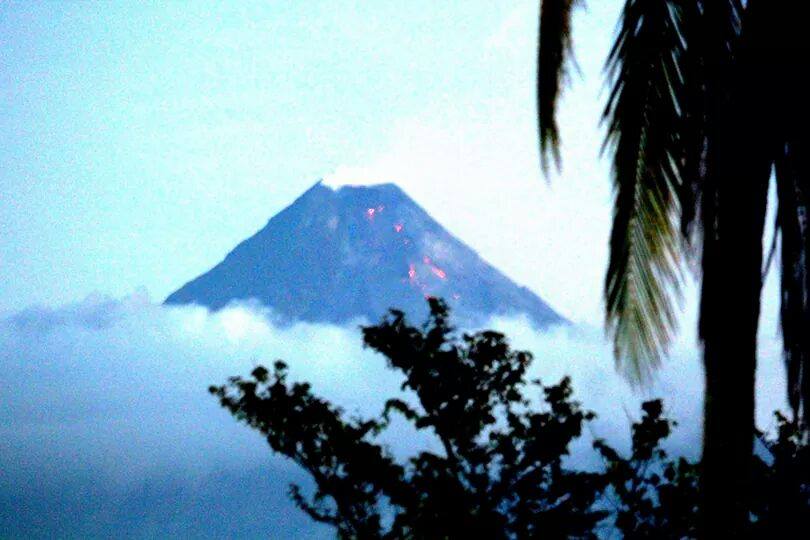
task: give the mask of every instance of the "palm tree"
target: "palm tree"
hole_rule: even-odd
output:
[[[607,129],[603,150],[611,156],[615,203],[605,288],[607,330],[613,342],[618,366],[635,382],[645,382],[660,363],[677,328],[676,306],[685,265],[697,257],[701,280],[699,334],[703,349],[705,388],[703,468],[704,534],[711,538],[745,534],[754,425],[756,350],[761,291],[770,256],[763,269],[763,239],[770,180],[775,177],[778,204],[776,225],[781,247],[781,323],[787,374],[787,393],[796,421],[806,428],[810,396],[810,158],[810,97],[803,73],[810,55],[802,36],[810,14],[810,2],[786,0],[626,0],[614,45],[608,53],[606,68],[609,90],[602,120]],[[582,0],[541,0],[537,87],[541,159],[544,170],[560,163],[559,138],[554,112],[572,60],[571,20]]]

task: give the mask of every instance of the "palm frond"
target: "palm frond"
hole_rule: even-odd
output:
[[[663,0],[627,0],[618,35],[608,58],[607,72],[612,87],[602,120],[608,125],[604,148],[612,154],[615,197],[613,224],[610,241],[611,254],[605,282],[606,327],[613,340],[618,367],[634,382],[646,382],[664,356],[677,326],[674,303],[680,292],[683,244],[679,228],[680,205],[678,196],[680,183],[677,133],[681,107],[678,96],[682,93],[682,75],[679,63],[684,45],[679,26],[680,12],[674,2]]]
[[[682,180],[680,196],[682,207],[681,230],[693,249],[688,253],[695,258],[700,251],[698,228],[703,220],[711,228],[715,205],[713,181],[707,175],[708,170],[709,140],[715,137],[719,122],[718,113],[727,99],[731,86],[728,82],[740,33],[743,7],[740,0],[677,0],[681,14],[681,31],[685,46],[680,63],[683,80],[683,98],[681,104],[681,122],[678,130],[680,159],[679,167]],[[700,211],[704,201],[706,205],[705,215]]]
[[[807,158],[799,154],[793,145],[777,166],[777,186],[779,203],[778,218],[781,240],[781,327],[787,376],[787,391],[789,403],[795,414],[806,418],[810,393],[810,297],[810,274],[808,267],[808,258],[810,254],[810,224],[807,219],[810,205],[810,165]]]
[[[541,0],[540,9],[538,53],[537,99],[541,165],[545,173],[548,169],[552,160],[559,171],[561,164],[559,145],[559,133],[556,117],[557,102],[567,77],[569,64],[573,61],[573,46],[571,34],[571,22],[574,9],[585,0]]]
[[[763,63],[775,72],[768,80],[769,86],[778,97],[772,98],[772,108],[776,110],[779,154],[776,161],[776,176],[778,205],[777,220],[781,243],[781,326],[787,378],[787,396],[796,420],[806,429],[810,428],[808,421],[810,414],[810,134],[806,131],[810,119],[810,103],[807,98],[809,89],[800,67],[806,63],[808,52],[804,26],[810,15],[810,7],[804,2],[793,4],[775,13],[761,39],[765,42]],[[759,19],[769,19],[760,15]]]

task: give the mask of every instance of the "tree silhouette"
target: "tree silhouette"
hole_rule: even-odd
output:
[[[810,107],[802,68],[807,58],[806,22],[810,16],[810,2],[759,0],[625,0],[615,44],[607,53],[608,97],[602,120],[607,129],[604,148],[611,158],[615,199],[609,263],[605,281],[606,319],[620,367],[637,380],[644,380],[660,362],[678,325],[674,307],[682,281],[682,264],[699,257],[702,282],[699,327],[706,373],[703,474],[707,536],[741,535],[751,509],[757,333],[765,258],[763,244],[770,177],[775,172],[778,207],[776,225],[781,237],[781,320],[788,379],[787,394],[796,420],[806,428],[810,399],[810,266],[810,228],[806,227],[810,203],[810,165],[807,129]],[[538,103],[541,155],[545,169],[551,159],[559,166],[559,137],[554,113],[572,55],[571,15],[581,0],[541,0],[538,83]]]
[[[672,460],[661,446],[662,441],[668,437],[676,423],[663,417],[663,405],[661,400],[652,400],[642,404],[642,419],[632,425],[632,448],[630,457],[623,457],[603,441],[597,440],[594,446],[607,463],[606,478],[611,488],[605,493],[615,515],[615,525],[625,538],[673,539],[692,538],[697,536],[698,488],[698,467],[683,458]]]
[[[295,485],[291,492],[295,503],[315,520],[332,525],[343,538],[450,538],[467,537],[506,538],[543,536],[551,538],[589,538],[606,513],[593,507],[605,483],[601,474],[570,470],[563,462],[570,445],[593,415],[572,399],[569,379],[550,386],[525,379],[526,369],[532,359],[531,353],[512,350],[503,335],[489,330],[457,337],[448,323],[447,307],[441,300],[431,299],[429,321],[421,328],[410,326],[401,312],[393,311],[380,325],[363,328],[365,344],[386,356],[389,366],[403,375],[402,387],[412,399],[390,398],[378,419],[347,419],[342,410],[315,396],[308,384],[287,382],[287,365],[278,361],[271,370],[256,367],[250,379],[233,378],[224,386],[210,388],[236,417],[264,434],[273,450],[293,460],[310,474],[318,487],[310,497]],[[421,450],[401,465],[375,438],[389,426],[393,414],[401,415],[415,430],[429,430],[436,438],[442,451]],[[527,394],[537,392],[545,407],[535,411]]]
[[[798,532],[810,530],[810,448],[806,435],[796,422],[790,420],[780,412],[775,412],[777,427],[777,435],[775,439],[767,439],[762,435],[770,459],[755,461],[754,486],[754,501],[752,511],[756,518],[753,524],[751,536],[757,538],[793,536]]]
[[[492,330],[458,336],[448,322],[448,310],[443,300],[429,299],[430,317],[420,328],[409,325],[402,312],[393,311],[380,324],[363,328],[364,343],[386,357],[390,368],[401,374],[403,396],[388,399],[378,418],[348,418],[342,409],[315,395],[308,383],[289,383],[287,365],[278,360],[271,370],[258,366],[247,380],[234,376],[224,385],[209,389],[236,418],[261,432],[274,451],[294,461],[314,479],[315,491],[307,496],[299,486],[291,486],[292,500],[314,520],[333,526],[341,538],[597,538],[600,531],[618,529],[625,538],[688,539],[697,536],[700,466],[681,458],[670,458],[662,445],[676,423],[664,417],[661,400],[643,402],[641,418],[631,426],[632,451],[626,457],[599,438],[592,445],[605,462],[603,470],[581,471],[567,465],[570,447],[596,415],[573,400],[571,382],[567,377],[552,386],[525,377],[533,357],[529,352],[512,350],[505,336]],[[761,536],[775,535],[787,525],[806,526],[810,508],[810,451],[796,423],[777,413],[778,439],[766,442],[770,463],[758,459],[754,479],[759,498],[753,508],[753,529]],[[414,430],[424,430],[435,436],[435,445],[426,444],[407,459],[397,460],[378,438],[392,423],[393,415],[401,416]]]

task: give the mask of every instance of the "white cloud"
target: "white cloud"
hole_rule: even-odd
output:
[[[286,483],[297,476],[281,459],[269,460],[269,449],[254,432],[236,423],[207,392],[208,385],[224,382],[229,375],[246,374],[258,363],[268,364],[279,357],[290,363],[292,379],[311,381],[314,391],[343,406],[349,413],[377,414],[386,398],[397,392],[400,380],[385,367],[384,359],[363,348],[357,325],[343,327],[303,324],[275,327],[263,313],[248,306],[237,306],[212,314],[199,307],[162,307],[138,295],[118,301],[100,297],[58,308],[32,308],[0,321],[0,367],[5,375],[0,391],[0,462],[5,464],[6,481],[0,480],[0,498],[17,502],[29,500],[33,488],[41,500],[88,497],[87,485],[105,494],[103,498],[124,513],[134,494],[143,492],[145,485],[179,485],[191,493],[209,486],[216,471],[265,471],[282,514],[267,518],[279,528],[287,513],[296,513],[286,498]],[[692,457],[699,455],[702,374],[696,349],[683,337],[654,387],[645,394],[634,393],[614,369],[610,352],[599,331],[586,328],[563,328],[539,334],[522,320],[499,320],[492,323],[507,334],[515,346],[535,352],[536,360],[531,373],[549,384],[570,373],[577,397],[600,415],[592,433],[626,447],[629,423],[639,415],[638,403],[647,396],[663,396],[669,412],[681,424],[670,445]],[[764,359],[760,371],[760,420],[767,425],[771,409],[781,405],[783,377],[774,335],[763,340]],[[395,434],[385,440],[401,450],[412,442]],[[49,501],[53,515],[71,508]]]
[[[337,188],[345,186],[366,186],[384,183],[394,181],[390,177],[386,180],[385,174],[372,168],[341,165],[336,168],[333,172],[324,176],[322,183],[328,187]]]

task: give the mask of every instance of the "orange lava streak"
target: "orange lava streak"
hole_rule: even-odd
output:
[[[376,207],[377,208],[371,207],[366,209],[365,214],[367,219],[372,220],[374,219],[375,215],[381,213],[384,209],[384,205],[380,205]]]

